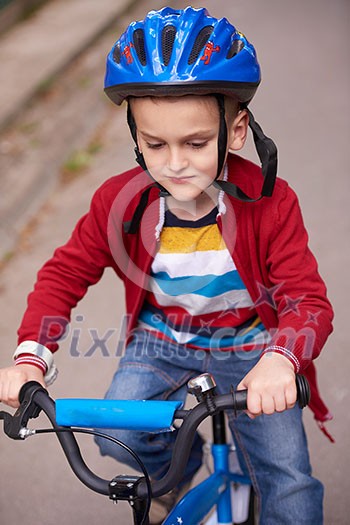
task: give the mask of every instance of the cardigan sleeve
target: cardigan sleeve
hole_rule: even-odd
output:
[[[54,352],[58,347],[57,342],[62,336],[70,319],[71,311],[85,294],[89,286],[96,283],[101,277],[105,268],[114,264],[109,249],[107,231],[108,211],[103,201],[103,193],[100,188],[94,195],[89,212],[79,220],[68,242],[54,252],[53,257],[45,263],[38,274],[34,289],[28,296],[27,308],[18,331],[18,343],[28,340],[35,341],[45,346]]]
[[[293,190],[285,184],[284,195],[279,201],[274,222],[274,228],[268,246],[267,268],[273,291],[273,297],[277,311],[278,325],[274,331],[271,343],[267,350],[279,352],[287,356],[293,363],[296,371],[302,371],[318,356],[332,330],[333,311],[327,296],[326,287],[319,274],[316,260],[308,246],[308,236],[304,225],[298,200]]]

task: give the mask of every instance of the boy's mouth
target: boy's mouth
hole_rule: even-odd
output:
[[[171,177],[167,176],[166,179],[171,182],[175,184],[183,184],[193,179],[195,177],[193,176],[187,176]]]

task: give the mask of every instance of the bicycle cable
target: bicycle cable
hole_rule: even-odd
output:
[[[149,476],[145,466],[142,461],[136,453],[131,448],[121,441],[113,437],[103,433],[89,429],[61,427],[59,428],[33,429],[31,435],[42,434],[67,432],[73,434],[78,433],[91,435],[103,438],[112,442],[119,446],[128,452],[135,460],[138,464],[145,478],[147,489],[147,501],[146,506],[142,520],[140,525],[146,525],[146,520],[150,510],[152,494],[151,484]]]

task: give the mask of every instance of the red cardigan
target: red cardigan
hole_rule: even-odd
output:
[[[253,203],[244,203],[225,195],[226,212],[218,216],[218,223],[227,246],[231,253],[239,273],[250,294],[260,318],[273,337],[271,346],[288,349],[288,355],[294,366],[308,377],[312,390],[311,406],[319,422],[332,418],[318,394],[313,360],[318,356],[332,329],[333,312],[326,295],[326,286],[318,274],[316,261],[308,247],[308,240],[297,198],[285,181],[277,179],[273,196]],[[155,229],[159,221],[159,190],[152,188],[149,195],[149,201],[136,233],[126,233],[125,225],[134,215],[143,192],[152,182],[140,168],[136,168],[108,180],[94,194],[89,212],[81,218],[67,244],[57,249],[52,257],[40,270],[34,290],[28,297],[28,306],[19,329],[19,341],[36,340],[54,352],[58,347],[57,341],[63,332],[63,327],[69,322],[71,310],[84,295],[89,287],[100,279],[106,267],[112,267],[124,283],[126,294],[126,312],[129,316],[128,335],[135,327],[145,297],[150,268],[157,248]],[[234,182],[251,197],[259,196],[262,182],[261,169],[254,164],[235,155],[228,155],[228,179]]]

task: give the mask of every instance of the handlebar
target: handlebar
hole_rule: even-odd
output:
[[[68,427],[62,427],[56,424],[55,403],[49,396],[47,391],[38,383],[33,381],[25,384],[20,391],[20,406],[14,415],[0,410],[0,419],[4,419],[4,432],[13,439],[22,439],[37,432],[26,428],[29,419],[37,417],[41,410],[46,414],[51,423],[71,468],[80,481],[93,491],[105,495],[111,495],[111,482],[99,477],[89,469],[82,456],[77,442],[73,434],[66,432]],[[152,495],[156,497],[166,493],[175,487],[180,482],[188,460],[193,440],[198,426],[207,417],[228,409],[237,412],[247,409],[247,390],[237,391],[232,390],[229,394],[210,396],[210,402],[206,398],[190,410],[176,410],[174,419],[182,419],[183,421],[178,431],[174,447],[171,464],[167,472],[163,478],[157,481],[152,481]],[[308,404],[310,397],[310,391],[308,383],[304,376],[296,375],[296,383],[299,407],[303,408]],[[136,488],[136,495],[140,498],[147,498],[148,490],[145,478],[141,478]]]

